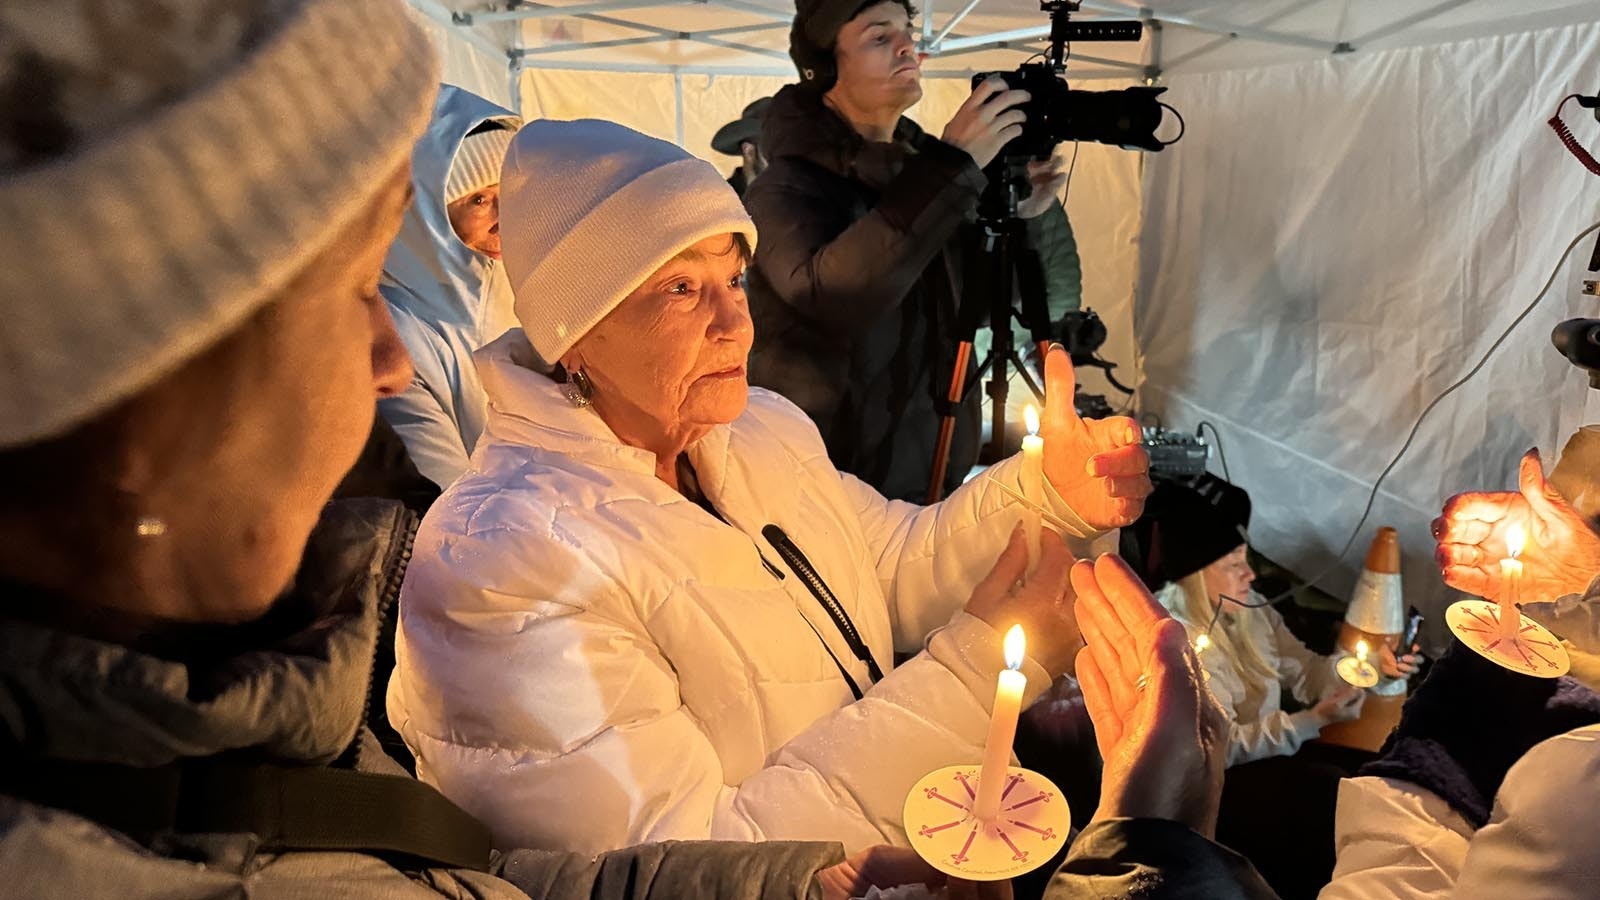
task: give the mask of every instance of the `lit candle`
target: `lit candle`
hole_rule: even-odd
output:
[[[1022,486],[1024,495],[1030,504],[1024,511],[1024,522],[1028,553],[1028,573],[1037,565],[1041,553],[1042,521],[1041,507],[1045,500],[1043,466],[1044,439],[1038,435],[1040,424],[1038,413],[1034,406],[1030,405],[1025,408],[1025,419],[1029,434],[1023,438],[1022,446],[1023,460]]]
[[[1027,678],[1020,670],[1025,654],[1025,634],[1019,625],[1013,625],[1004,638],[1004,651],[1007,668],[1000,672],[973,812],[981,821],[991,821],[999,815],[1002,793],[1006,783],[1021,703]]]
[[[1366,641],[1363,639],[1357,641],[1356,648],[1357,658],[1358,662],[1364,665],[1366,664],[1370,648]]]
[[[1193,645],[1195,652],[1202,652],[1211,646],[1211,640],[1207,633],[1202,633],[1194,639]]]
[[[1512,525],[1507,534],[1508,557],[1501,560],[1502,585],[1499,600],[1501,632],[1503,640],[1514,639],[1520,629],[1521,614],[1517,607],[1520,600],[1520,584],[1523,573],[1523,565],[1518,558],[1524,548],[1526,537],[1524,529],[1519,525]]]

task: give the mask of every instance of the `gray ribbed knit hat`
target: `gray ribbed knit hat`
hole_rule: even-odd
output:
[[[130,4],[85,0],[8,0],[0,6],[0,318],[0,449],[56,437],[140,391],[231,332],[331,243],[402,164],[428,117],[437,82],[435,51],[398,0],[151,0]]]
[[[515,294],[515,313],[533,347],[545,364],[552,364],[656,270],[694,243],[721,234],[743,234],[754,249],[755,227],[738,196],[711,164],[682,149],[612,122],[599,120],[558,121],[538,120],[525,125],[514,140],[504,164],[500,186],[500,230],[506,273]]]

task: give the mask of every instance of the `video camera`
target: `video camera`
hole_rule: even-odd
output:
[[[1072,22],[1069,17],[1081,7],[1075,0],[1042,0],[1041,7],[1051,18],[1050,48],[1043,62],[1021,64],[1015,71],[979,73],[972,78],[974,87],[990,77],[1001,77],[1011,89],[1027,90],[1031,99],[1021,107],[1026,116],[1022,135],[1002,148],[1001,158],[1047,158],[1059,142],[1083,140],[1157,152],[1178,139],[1163,142],[1154,136],[1168,106],[1157,99],[1166,87],[1134,87],[1109,91],[1072,90],[1061,76],[1065,73],[1066,47],[1073,41],[1138,41],[1142,38],[1143,23],[1135,20]]]

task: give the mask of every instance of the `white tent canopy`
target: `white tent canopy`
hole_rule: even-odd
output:
[[[1549,328],[1568,316],[1600,314],[1576,292],[1593,243],[1579,247],[1547,296],[1477,378],[1435,410],[1377,498],[1373,515],[1342,564],[1335,564],[1376,480],[1432,396],[1464,374],[1537,291],[1571,237],[1600,217],[1600,182],[1569,157],[1544,122],[1565,94],[1600,90],[1600,0],[1153,0],[1143,7],[1107,0],[1086,0],[1076,20],[1135,18],[1147,23],[1143,42],[1075,45],[1068,77],[1096,90],[1158,79],[1188,123],[1183,142],[1158,155],[1082,145],[1067,200],[1085,267],[1085,302],[1104,316],[1112,335],[1104,354],[1141,380],[1140,408],[1185,431],[1206,420],[1216,427],[1232,475],[1256,500],[1251,540],[1270,556],[1309,576],[1333,567],[1324,586],[1342,592],[1353,582],[1366,541],[1380,523],[1401,528],[1408,598],[1431,615],[1436,637],[1446,594],[1432,568],[1427,524],[1446,495],[1465,488],[1510,486],[1519,452],[1537,444],[1550,460],[1576,424],[1595,420],[1583,377],[1550,349]],[[730,170],[736,162],[709,150],[710,135],[748,102],[794,80],[786,49],[792,6],[780,0],[606,0],[485,6],[461,0],[410,0],[432,23],[446,54],[446,78],[535,116],[609,118],[674,141]],[[931,78],[913,116],[936,134],[965,96],[971,72],[1013,67],[1042,48],[1048,21],[1027,0],[928,0],[920,20]],[[1600,129],[1572,104],[1567,119],[1591,147]]]
[[[1152,25],[1151,39],[1140,45],[1108,43],[1080,47],[1073,77],[1144,77],[1148,71],[1176,75],[1317,59],[1334,53],[1365,53],[1571,24],[1594,19],[1594,3],[1558,0],[1152,0],[1146,5],[1108,0],[1084,0],[1076,20],[1139,19]],[[491,56],[506,58],[512,68],[791,77],[786,43],[793,5],[779,0],[585,0],[573,3],[519,2],[484,4],[463,0],[412,0],[415,5]],[[924,49],[932,55],[929,76],[963,78],[975,70],[1010,67],[1039,50],[1049,27],[1035,0],[927,0],[920,10]]]

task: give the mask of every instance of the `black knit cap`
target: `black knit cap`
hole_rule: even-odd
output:
[[[832,87],[834,82],[833,49],[840,29],[862,11],[883,1],[877,0],[796,0],[796,11],[791,28],[789,53],[802,78],[802,84],[824,91]],[[908,0],[893,0],[906,9],[909,16],[915,17],[918,9]]]
[[[1123,553],[1152,591],[1197,572],[1245,544],[1252,503],[1245,490],[1214,476],[1206,475],[1191,485],[1165,480],[1158,481],[1139,520],[1123,532]]]

